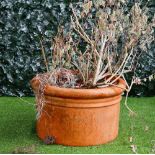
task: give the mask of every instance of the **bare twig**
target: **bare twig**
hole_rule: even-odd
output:
[[[49,72],[47,59],[46,60],[45,52],[42,42],[42,40],[40,40],[41,48],[41,50],[44,61],[46,68],[47,72]]]
[[[134,83],[134,80],[133,77],[130,85],[127,91],[126,92],[125,103],[124,103],[126,107],[132,115],[136,115],[136,113],[132,110],[130,109],[127,103],[128,99],[128,96],[131,89]]]

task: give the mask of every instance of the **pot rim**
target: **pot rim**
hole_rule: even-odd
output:
[[[121,95],[124,91],[126,87],[126,83],[121,77],[119,80],[118,78],[118,82],[117,86],[109,86],[102,88],[83,89],[65,88],[54,86],[47,84],[45,85],[44,90],[44,95],[55,97],[67,98],[84,99],[88,99],[105,98],[112,97],[114,96]],[[39,81],[38,77],[34,77],[30,82],[31,85],[35,93],[37,93],[39,88],[40,81]]]

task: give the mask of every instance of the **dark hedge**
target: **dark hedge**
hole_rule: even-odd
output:
[[[58,25],[63,24],[67,29],[69,22],[69,18],[70,12],[68,7],[70,2],[66,0],[1,0],[0,3],[0,96],[4,95],[15,96],[15,95],[22,96],[27,96],[33,94],[29,84],[30,79],[38,73],[44,72],[45,70],[42,59],[40,50],[40,46],[39,42],[41,37],[44,36],[45,44],[50,40],[52,36],[56,34]],[[152,46],[151,50],[150,55],[147,54],[143,56],[139,65],[140,70],[139,74],[143,77],[147,76],[155,71],[155,46]],[[146,96],[151,95],[155,95],[155,81],[150,82],[146,82],[145,85],[139,86],[135,86],[130,95],[141,95]],[[155,9],[155,1],[153,0],[149,2],[149,8],[150,16],[154,15]],[[131,5],[133,2],[131,0]]]

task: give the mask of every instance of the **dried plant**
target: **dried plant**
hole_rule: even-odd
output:
[[[61,87],[70,87],[74,88],[76,83],[76,80],[74,74],[70,71],[66,70],[68,69],[62,68],[58,68],[60,69],[53,70],[48,79],[49,82],[48,83],[52,85],[55,85]]]
[[[142,54],[147,51],[154,39],[155,16],[151,19],[149,19],[147,14],[148,10],[146,6],[142,7],[140,3],[135,3],[131,8],[126,11],[127,5],[127,0],[106,0],[104,1],[100,0],[92,1],[88,0],[84,3],[80,3],[80,2],[73,6],[71,3],[70,7],[72,12],[71,19],[70,31],[66,34],[64,32],[62,27],[59,28],[58,33],[55,37],[52,42],[52,66],[47,65],[47,61],[45,56],[45,52],[42,45],[42,51],[47,71],[50,75],[48,81],[49,84],[58,86],[62,87],[83,88],[106,87],[112,85],[117,86],[117,81],[121,76],[126,82],[127,88],[127,94],[131,90],[133,83],[140,83],[140,79],[136,76],[135,72],[138,64],[138,61]],[[129,85],[125,78],[125,74],[129,72],[133,72],[133,77]]]
[[[140,56],[145,52],[152,42],[154,38],[153,33],[153,28],[155,25],[155,16],[150,22],[147,15],[147,7],[141,8],[140,3],[135,3],[131,9],[127,12],[125,12],[125,7],[127,7],[127,2],[124,0],[117,0],[113,1],[107,0],[103,2],[98,0],[97,2],[89,1],[84,3],[80,3],[75,6],[74,7],[71,3],[70,7],[72,11],[71,20],[71,26],[70,31],[65,36],[62,28],[59,28],[58,33],[54,39],[52,44],[53,48],[52,53],[52,65],[50,71],[48,69],[47,62],[44,54],[43,54],[47,70],[51,75],[50,77],[52,77],[50,83],[58,86],[69,87],[75,87],[76,82],[81,82],[78,86],[88,88],[99,87],[105,87],[110,85],[114,85],[121,76],[126,82],[124,75],[129,72],[135,72]],[[65,75],[68,80],[67,84],[62,85],[62,81],[58,80],[57,74],[64,68],[66,75]],[[76,77],[70,70],[78,70],[78,73]],[[79,47],[83,43],[85,47]],[[42,45],[42,52],[44,53],[44,49]],[[131,87],[127,84],[128,89]],[[135,79],[139,78],[134,76]],[[74,80],[78,78],[80,80]],[[132,82],[136,82],[135,80]]]
[[[36,104],[37,113],[36,118],[39,119],[43,111],[48,115],[46,116],[49,116],[47,112],[45,111],[44,110],[45,101],[44,96],[44,86],[49,83],[48,82],[49,75],[48,74],[40,75],[39,74],[36,76],[39,81],[40,82],[38,91],[36,93],[35,91],[36,100],[37,106]]]

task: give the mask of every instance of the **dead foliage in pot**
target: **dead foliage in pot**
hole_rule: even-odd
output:
[[[52,60],[47,59],[42,40],[41,45],[42,53],[47,70],[48,78],[46,79],[41,79],[41,87],[48,83],[60,87],[81,89],[84,88],[89,88],[113,86],[117,86],[117,82],[119,78],[123,78],[126,83],[126,88],[127,96],[131,88],[134,83],[141,84],[142,82],[135,72],[137,68],[139,59],[147,50],[154,39],[155,15],[152,19],[148,18],[148,10],[146,6],[142,7],[140,3],[136,2],[130,9],[127,7],[128,3],[126,0],[116,0],[112,1],[110,0],[100,1],[102,0],[93,1],[87,0],[82,3],[70,4],[70,7],[72,14],[70,18],[70,28],[68,33],[64,32],[63,27],[59,27],[57,35],[52,40],[51,50]],[[126,82],[125,75],[130,72],[133,74],[131,83]],[[125,101],[127,108],[127,97]],[[43,104],[41,102],[41,110]]]

